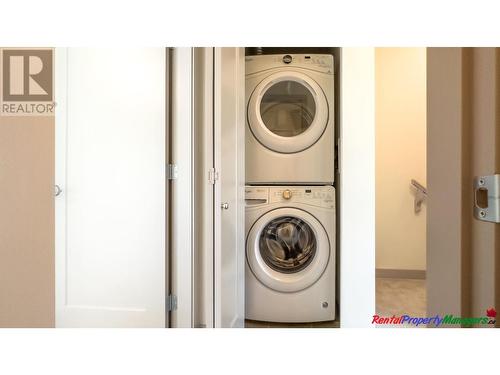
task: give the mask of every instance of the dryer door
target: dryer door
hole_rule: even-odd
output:
[[[294,208],[281,208],[269,212],[260,217],[250,229],[247,239],[247,260],[251,270],[258,280],[271,289],[282,292],[296,292],[304,289],[315,283],[322,275],[328,263],[330,255],[330,245],[325,229],[315,217],[305,211]]]
[[[300,72],[288,71],[273,74],[264,79],[254,90],[248,103],[247,113],[250,129],[258,141],[266,147],[273,151],[283,153],[294,153],[302,151],[310,147],[321,137],[328,123],[329,110],[326,98],[320,86],[310,77]]]

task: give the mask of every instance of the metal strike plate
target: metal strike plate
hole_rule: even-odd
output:
[[[476,219],[489,222],[500,223],[500,174],[495,175],[474,177],[474,215]]]

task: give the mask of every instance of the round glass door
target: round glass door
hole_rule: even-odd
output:
[[[296,292],[304,289],[315,283],[322,275],[329,261],[330,255],[330,244],[325,229],[317,219],[307,212],[296,208],[285,207],[269,211],[257,219],[248,232],[246,247],[247,262],[251,271],[258,280],[267,287],[280,292]]]
[[[302,151],[313,145],[322,135],[328,123],[329,113],[328,106],[325,95],[319,86],[311,77],[299,72],[282,72],[272,74],[259,83],[250,97],[248,104],[248,123],[254,137],[263,145],[273,151],[283,153],[294,153]]]
[[[286,137],[294,137],[301,134],[309,128],[313,122],[316,111],[316,106],[314,98],[310,90],[301,83],[294,81],[284,80],[273,85],[263,94],[260,105],[260,115],[265,126],[273,133],[279,136]]]
[[[311,262],[315,256],[317,244],[314,233],[309,225],[301,219],[295,217],[285,216],[274,219],[268,224],[264,228],[261,233],[259,243],[259,247],[262,258],[267,265],[274,270],[284,273],[293,273],[298,272],[306,268]]]

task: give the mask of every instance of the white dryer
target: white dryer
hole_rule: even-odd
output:
[[[332,184],[334,180],[334,158],[335,148],[334,125],[334,62],[333,55],[299,54],[269,55],[247,56],[245,69],[246,81],[247,122],[246,139],[246,182],[253,185],[278,184],[319,184],[323,185]]]
[[[246,252],[245,315],[247,319],[272,322],[305,322],[328,321],[335,319],[335,189],[331,186],[290,186],[286,187],[246,186]]]

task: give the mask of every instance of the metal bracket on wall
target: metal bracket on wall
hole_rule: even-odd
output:
[[[500,174],[485,176],[479,176],[474,178],[474,215],[476,219],[489,222],[500,223]]]
[[[427,196],[427,189],[422,185],[415,180],[413,178],[411,181],[411,186],[415,187],[416,192],[414,200],[414,211],[415,213],[419,213],[421,211],[422,203],[426,200]]]

